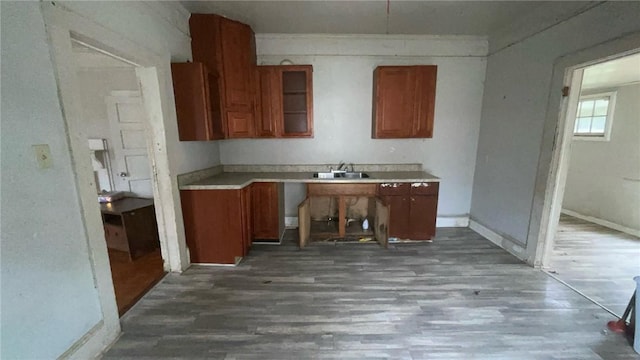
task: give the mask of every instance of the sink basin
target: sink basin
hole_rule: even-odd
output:
[[[317,172],[313,174],[313,178],[326,179],[350,179],[369,178],[368,174],[361,172],[345,172],[342,171],[338,172]]]

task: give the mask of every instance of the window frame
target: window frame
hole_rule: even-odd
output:
[[[606,92],[601,92],[580,96],[577,109],[580,109],[580,103],[586,100],[608,97],[609,99],[605,124],[604,134],[578,134],[574,131],[579,117],[577,112],[574,120],[573,135],[572,134],[574,140],[591,141],[610,141],[611,132],[616,100],[617,91],[608,91]]]

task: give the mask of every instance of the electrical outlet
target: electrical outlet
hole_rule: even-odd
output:
[[[52,168],[52,158],[49,146],[48,144],[39,144],[37,145],[32,145],[36,157],[37,163],[39,168],[43,169]]]

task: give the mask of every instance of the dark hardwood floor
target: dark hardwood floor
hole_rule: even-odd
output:
[[[561,216],[555,240],[553,254],[550,260],[548,270],[557,277],[599,303],[619,316],[622,315],[636,287],[633,277],[640,276],[640,239],[636,237],[592,223],[563,214]]]
[[[163,267],[163,260],[159,249],[158,249],[131,262],[127,253],[115,250],[109,249],[109,257],[117,305],[120,317],[128,310],[149,290],[165,275]]]
[[[623,336],[606,331],[606,322],[613,319],[610,314],[541,271],[529,267],[469,229],[439,229],[434,243],[392,244],[387,251],[375,244],[313,245],[300,251],[295,244],[295,232],[287,231],[283,245],[254,245],[249,256],[236,267],[193,266],[182,274],[169,274],[130,311],[122,319],[123,334],[104,357],[110,359],[312,359],[636,359],[637,355]]]

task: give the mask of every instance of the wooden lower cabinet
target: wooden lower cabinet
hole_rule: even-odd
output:
[[[389,237],[405,238],[409,238],[410,228],[410,208],[408,204],[409,199],[408,195],[398,195],[396,196],[382,196],[383,201],[388,205],[390,213],[389,228]]]
[[[236,190],[180,190],[181,199],[187,246],[188,246],[192,263],[202,263],[235,264],[248,253],[251,243],[251,204],[250,187]]]
[[[266,182],[262,183],[252,183],[251,188],[252,216],[252,223],[253,227],[252,234],[253,241],[279,241],[284,229],[284,183],[277,183]]]
[[[390,214],[389,225],[389,236],[403,239],[420,240],[431,240],[435,235],[439,184],[431,182],[429,183],[383,183],[378,186],[378,194],[389,207]]]

